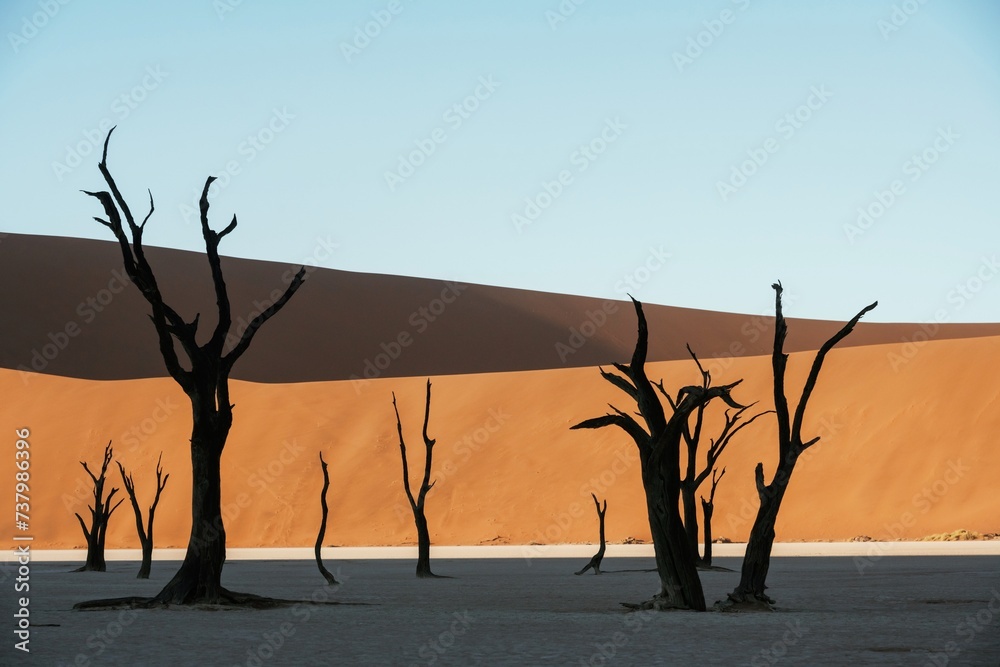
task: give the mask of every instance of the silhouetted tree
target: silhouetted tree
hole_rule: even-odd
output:
[[[639,451],[642,478],[661,589],[654,599],[637,606],[660,609],[677,608],[705,611],[704,593],[697,573],[695,557],[688,543],[680,513],[680,443],[690,416],[702,406],[718,398],[737,410],[744,408],[731,397],[730,392],[740,381],[716,387],[694,385],[681,388],[674,403],[672,414],[668,420],[653,384],[647,377],[644,366],[646,361],[648,341],[647,323],[640,303],[633,299],[638,322],[638,336],[631,364],[613,364],[622,375],[600,370],[603,378],[635,400],[645,427],[628,414],[610,405],[612,413],[576,424],[573,429],[618,426],[633,439]]]
[[[432,464],[433,448],[436,440],[429,438],[427,433],[431,400],[431,383],[428,378],[426,389],[426,399],[422,435],[425,446],[425,462],[423,478],[416,498],[412,495],[409,478],[406,450],[396,398],[393,392],[393,406],[396,418],[401,455],[404,489],[414,516],[418,540],[418,558],[416,574],[420,578],[429,578],[439,576],[432,573],[430,566],[430,536],[424,508],[426,496],[436,482],[430,482]]]
[[[137,575],[138,579],[148,579],[151,569],[151,562],[153,547],[153,528],[155,511],[160,499],[161,494],[166,485],[169,475],[164,476],[161,465],[162,451],[157,461],[156,474],[156,492],[152,503],[149,508],[146,527],[144,527],[141,509],[138,503],[133,479],[131,475],[127,475],[124,467],[120,462],[116,462],[120,471],[121,476],[135,515],[137,531],[142,549],[142,560],[140,569]]]
[[[595,494],[591,493],[594,502],[599,520],[599,550],[591,559],[587,565],[579,571],[575,572],[576,575],[583,575],[588,569],[593,569],[595,575],[601,575],[600,566],[606,551],[605,526],[605,517],[607,509],[607,500],[605,499],[602,507]]]
[[[322,451],[319,456],[324,481],[320,496],[322,515],[321,522],[315,546],[315,557],[319,571],[326,580],[328,585],[337,585],[338,583],[333,574],[329,572],[323,563],[321,555],[322,542],[325,535],[326,527],[329,513],[326,495],[330,485],[328,466],[323,458]]]
[[[99,475],[95,475],[89,468],[87,462],[79,462],[92,480],[94,485],[94,496],[93,505],[88,506],[91,513],[91,524],[89,530],[79,512],[75,514],[83,531],[87,546],[86,564],[74,571],[106,571],[106,561],[104,556],[107,525],[112,514],[124,499],[120,499],[113,507],[111,503],[118,489],[113,487],[105,499],[104,492],[108,466],[113,456],[113,449],[110,440],[105,449]]]
[[[188,604],[203,603],[258,604],[261,598],[229,592],[221,584],[226,538],[221,509],[221,457],[233,420],[233,405],[230,400],[229,379],[234,364],[246,351],[262,325],[282,309],[303,282],[306,268],[300,268],[279,299],[251,320],[233,346],[226,351],[226,341],[233,323],[229,298],[218,251],[220,241],[237,227],[236,217],[219,233],[210,228],[208,220],[208,194],[215,177],[207,178],[200,199],[200,221],[217,304],[217,323],[205,343],[198,343],[199,314],[188,322],[164,300],[152,268],[147,260],[142,238],[145,226],[154,210],[153,198],[149,192],[149,211],[141,223],[137,223],[107,166],[107,152],[112,130],[106,138],[99,168],[110,191],[84,192],[100,201],[107,219],[94,218],[110,230],[119,244],[127,275],[151,307],[150,318],[158,336],[159,348],[169,374],[191,400],[193,421],[190,448],[192,460],[192,527],[185,558],[179,570],[154,599],[153,603]],[[186,358],[183,363],[178,353],[178,344]]]
[[[779,281],[771,286],[775,291],[775,334],[772,358],[774,400],[778,423],[778,460],[774,475],[770,483],[765,484],[763,465],[759,462],[755,469],[755,480],[760,506],[751,530],[742,566],[740,583],[722,604],[722,608],[745,606],[767,608],[775,602],[765,594],[769,562],[775,534],[775,525],[779,509],[798,458],[808,448],[820,440],[818,436],[804,441],[801,432],[805,411],[827,353],[851,332],[862,317],[877,306],[877,301],[865,307],[822,345],[815,357],[793,417],[791,417],[785,391],[785,372],[788,355],[783,352],[783,344],[788,330],[782,311],[782,287]]]
[[[706,466],[699,472],[697,468],[697,454],[703,432],[705,410],[709,404],[702,404],[694,413],[695,424],[692,429],[689,422],[685,422],[682,433],[686,448],[686,466],[684,476],[681,480],[681,496],[684,514],[684,522],[686,538],[695,560],[702,560],[698,552],[698,522],[696,497],[697,491],[715,467],[719,459],[734,436],[757,419],[772,411],[767,411],[756,414],[746,420],[741,421],[745,412],[754,405],[742,407],[732,413],[727,409],[724,416],[724,425],[718,437],[710,440],[710,444],[706,452]],[[703,389],[708,390],[711,386],[711,375],[703,367],[694,352],[687,345],[687,350],[697,366],[701,375]],[[674,399],[665,391],[662,382],[655,385],[674,410],[681,397]]]
[[[712,547],[713,541],[711,527],[711,522],[714,509],[714,499],[718,483],[720,482],[726,471],[724,467],[720,474],[716,476],[717,469],[712,471],[712,475],[710,495],[707,502],[703,495],[700,498],[703,511],[704,537],[704,556],[701,560],[703,565],[710,567],[712,563]]]

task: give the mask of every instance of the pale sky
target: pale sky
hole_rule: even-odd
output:
[[[3,123],[1,231],[109,239],[108,231],[92,220],[100,205],[78,191],[104,187],[96,165],[106,128],[116,123],[109,164],[134,209],[144,210],[148,187],[158,203],[146,235],[148,244],[202,250],[193,210],[207,175],[220,177],[210,219],[221,229],[236,212],[241,226],[222,243],[223,254],[369,272],[417,276],[602,297],[623,297],[626,290],[645,302],[749,313],[770,312],[773,280],[784,281],[790,315],[843,320],[877,298],[873,321],[1000,321],[1000,199],[997,195],[1000,115],[1000,4],[984,1],[763,2],[756,0],[681,2],[578,0],[516,2],[182,0],[157,3],[72,0],[7,0],[0,5],[0,111]]]

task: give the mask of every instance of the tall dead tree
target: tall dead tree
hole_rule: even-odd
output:
[[[140,569],[137,575],[138,579],[148,579],[151,569],[151,563],[153,547],[153,530],[155,511],[170,474],[164,476],[161,465],[162,451],[157,461],[156,472],[156,492],[152,503],[149,507],[146,526],[144,527],[141,509],[137,500],[134,482],[131,475],[127,475],[124,467],[120,462],[116,462],[135,515],[136,526],[142,552],[142,560]]]
[[[165,301],[145,252],[142,233],[154,210],[153,198],[149,192],[149,211],[140,223],[136,221],[108,168],[107,153],[113,127],[105,141],[99,169],[108,187],[108,191],[84,192],[100,201],[106,218],[94,218],[110,230],[120,246],[126,273],[150,306],[150,318],[158,336],[159,348],[168,372],[190,399],[193,421],[190,448],[192,464],[192,526],[184,561],[175,575],[151,602],[159,604],[259,604],[259,598],[230,592],[221,586],[221,575],[226,553],[226,537],[221,508],[221,457],[233,420],[233,405],[230,400],[229,379],[234,364],[247,350],[262,325],[282,309],[305,280],[305,267],[301,267],[280,297],[252,319],[227,352],[226,342],[233,324],[231,306],[218,249],[222,239],[237,227],[236,215],[221,232],[213,231],[208,222],[208,196],[214,177],[207,177],[200,199],[200,221],[217,307],[217,322],[205,343],[198,343],[199,314],[188,322]]]
[[[697,455],[703,433],[704,420],[707,404],[703,404],[694,413],[694,428],[686,421],[682,433],[686,449],[686,460],[685,473],[681,481],[681,494],[686,538],[695,560],[702,560],[698,552],[698,540],[697,491],[713,470],[733,437],[760,417],[773,411],[760,412],[747,419],[743,419],[744,414],[754,405],[742,407],[732,412],[728,408],[725,412],[723,428],[717,437],[712,439],[706,452],[706,465],[700,472],[697,467]],[[711,375],[704,368],[691,348],[687,345],[687,350],[697,366],[702,378],[702,387],[707,391],[711,386]],[[665,390],[661,381],[656,385],[660,392],[667,400],[673,410],[679,400],[672,398]]]
[[[111,516],[124,499],[120,499],[113,507],[111,503],[118,489],[113,486],[105,499],[104,494],[108,466],[113,457],[113,449],[110,440],[105,449],[102,463],[99,474],[95,475],[89,468],[86,462],[80,461],[81,465],[90,477],[94,485],[93,496],[93,504],[89,506],[91,514],[91,524],[89,529],[79,513],[75,513],[84,534],[87,546],[86,564],[74,571],[106,571],[106,563],[104,554],[107,526]]]
[[[798,459],[805,450],[820,440],[819,435],[804,441],[801,432],[806,408],[826,356],[834,346],[852,332],[859,320],[878,305],[877,301],[865,307],[822,345],[815,357],[792,418],[785,393],[785,373],[788,356],[783,350],[787,327],[782,311],[782,287],[779,281],[771,286],[775,291],[775,334],[772,359],[774,400],[778,423],[778,460],[774,475],[769,484],[765,482],[762,462],[755,467],[755,481],[760,504],[749,538],[742,566],[740,583],[722,604],[722,608],[749,606],[753,608],[769,608],[774,602],[765,592],[771,552],[775,535],[775,525],[781,503]]]
[[[325,535],[329,511],[327,501],[327,494],[330,484],[328,469],[328,465],[323,458],[322,451],[319,456],[324,481],[320,496],[322,515],[321,522],[315,546],[315,557],[318,569],[329,585],[337,585],[338,583],[333,574],[329,572],[323,563],[321,553],[322,543]]]
[[[714,499],[717,487],[727,469],[723,468],[720,474],[716,475],[717,469],[712,471],[711,489],[708,501],[705,500],[704,495],[700,498],[703,511],[704,543],[704,555],[700,562],[706,566],[711,566],[712,562],[712,548],[713,540],[711,526],[711,522],[714,510]]]
[[[581,575],[593,568],[595,576],[601,574],[600,566],[606,551],[605,526],[605,517],[607,509],[607,500],[605,499],[602,507],[595,494],[591,493],[594,502],[599,520],[599,549],[586,566],[579,571],[575,572],[576,575]]]
[[[414,516],[418,540],[418,558],[416,573],[417,578],[431,578],[438,577],[430,569],[430,539],[428,525],[425,513],[425,502],[426,496],[436,482],[430,482],[432,464],[433,448],[436,440],[429,438],[427,433],[431,400],[431,383],[429,378],[426,385],[426,399],[422,435],[425,446],[425,461],[423,478],[416,499],[411,491],[405,443],[395,395],[392,395],[400,447],[404,489]]]
[[[680,388],[674,401],[673,413],[668,420],[653,384],[648,378],[644,367],[647,356],[648,338],[647,323],[640,303],[633,299],[638,322],[638,336],[631,364],[614,364],[620,375],[600,369],[602,377],[634,400],[645,427],[628,414],[611,405],[611,413],[576,424],[572,429],[594,429],[617,425],[634,440],[638,449],[648,514],[661,587],[654,599],[640,605],[644,608],[705,610],[704,594],[697,571],[695,558],[689,546],[680,512],[680,445],[685,427],[691,415],[714,399],[720,399],[737,410],[744,408],[731,397],[731,391],[740,381],[716,387],[694,385]]]

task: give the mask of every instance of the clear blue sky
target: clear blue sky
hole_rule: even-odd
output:
[[[134,208],[143,209],[148,186],[158,205],[146,236],[148,244],[199,250],[201,238],[191,210],[206,176],[234,172],[210,203],[218,229],[236,212],[241,226],[222,245],[226,255],[289,261],[318,257],[330,268],[427,277],[616,298],[627,288],[643,301],[756,314],[770,309],[772,280],[783,280],[792,315],[842,320],[875,298],[882,302],[872,321],[1000,321],[1000,197],[996,196],[1000,142],[1000,4],[984,1],[777,2],[718,0],[697,3],[595,0],[518,2],[180,0],[169,2],[7,0],[0,5],[3,231],[107,239],[107,230],[91,220],[100,207],[78,191],[103,187],[91,149],[102,125],[117,124],[108,162]],[[859,207],[881,215],[859,222]],[[547,206],[537,216],[525,199]]]

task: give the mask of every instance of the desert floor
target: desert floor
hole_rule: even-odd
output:
[[[155,560],[150,581],[135,580],[136,561],[111,561],[107,573],[71,573],[71,562],[33,562],[31,573],[31,656],[13,650],[10,630],[0,656],[2,664],[69,665],[198,665],[460,664],[563,665],[657,664],[754,665],[791,664],[998,665],[1000,658],[1000,562],[998,556],[900,556],[875,554],[871,557],[775,557],[769,584],[780,609],[772,614],[625,612],[618,602],[645,600],[658,585],[651,557],[606,557],[603,576],[572,576],[587,558],[434,559],[434,571],[452,579],[416,580],[410,559],[346,560],[326,562],[342,583],[333,589],[324,585],[312,561],[231,560],[224,569],[224,583],[231,589],[298,600],[313,598],[344,603],[336,606],[300,606],[266,611],[183,609],[131,611],[70,611],[75,602],[100,597],[155,594],[174,572],[177,562]],[[721,599],[739,580],[736,570],[701,573],[708,601]],[[13,594],[3,595],[1,613],[12,624]],[[739,558],[716,558],[717,565],[738,570]]]

